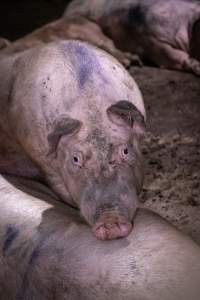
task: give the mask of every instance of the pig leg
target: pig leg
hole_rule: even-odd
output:
[[[116,48],[112,40],[105,36],[101,36],[103,37],[103,39],[99,39],[99,41],[93,42],[94,45],[106,51],[118,59],[125,67],[129,67],[131,65],[142,66],[143,64],[138,55],[135,54],[135,55],[128,52],[123,52]]]
[[[200,62],[197,60],[193,58],[187,53],[181,50],[173,48],[171,45],[164,43],[159,42],[155,42],[154,47],[155,52],[153,53],[154,57],[154,61],[161,67],[185,71],[192,72],[197,75],[200,76]]]
[[[105,35],[104,34],[99,26],[98,25],[98,29],[96,24],[96,26],[96,33],[91,41],[92,44],[106,51],[118,59],[125,67],[129,67],[131,64],[135,65],[142,66],[142,63],[138,55],[135,55],[128,52],[123,52],[118,49],[114,44],[112,40]]]
[[[88,31],[86,31],[84,37],[82,37],[81,33],[81,29],[80,31],[80,35],[77,31],[77,39],[83,40],[87,41],[95,46],[104,50],[112,55],[118,59],[125,67],[129,67],[131,63],[132,64],[142,66],[142,63],[139,57],[139,56],[132,54],[128,52],[123,52],[118,49],[114,44],[112,40],[104,34],[100,26],[97,24],[86,19],[81,18],[81,23],[84,19],[84,25],[82,24],[82,26],[88,27]],[[75,22],[79,23],[79,19],[75,19]]]

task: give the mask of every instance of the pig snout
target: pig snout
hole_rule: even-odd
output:
[[[101,215],[101,216],[96,222],[92,229],[93,232],[96,237],[101,240],[110,240],[114,239],[121,238],[128,236],[131,231],[134,225],[123,216],[118,214],[115,212],[108,212]]]
[[[136,193],[134,189],[126,190],[128,189],[122,190],[124,192],[120,195],[120,190],[116,190],[114,194],[108,191],[109,187],[107,186],[101,189],[95,189],[96,193],[92,193],[89,188],[87,192],[82,199],[80,207],[81,213],[85,219],[92,228],[92,231],[96,238],[103,240],[109,240],[127,237],[133,228],[133,221],[138,205],[138,198]]]

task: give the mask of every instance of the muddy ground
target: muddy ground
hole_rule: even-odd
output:
[[[146,67],[144,68],[132,68],[131,73],[139,84],[143,94],[147,111],[148,129],[148,133],[143,150],[146,162],[146,172],[144,188],[141,197],[144,206],[152,209],[157,212],[179,228],[187,233],[200,243],[200,79],[191,74],[188,74],[175,71],[161,70],[154,68]]]
[[[146,163],[146,174],[144,188],[141,197],[142,205],[152,209],[167,219],[176,226],[190,235],[200,244],[200,79],[193,75],[174,71],[161,70],[154,68],[147,67],[141,68],[133,67],[130,71],[138,83],[144,96],[147,111],[148,133],[143,150]],[[8,0],[0,2],[0,36],[4,36],[13,40],[52,20],[57,18],[62,14],[66,1],[59,0],[49,1],[38,0],[32,1],[14,1]]]

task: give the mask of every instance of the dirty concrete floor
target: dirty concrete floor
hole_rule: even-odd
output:
[[[148,133],[143,150],[146,163],[146,172],[144,188],[141,197],[141,205],[151,209],[157,212],[179,228],[190,235],[200,244],[200,79],[190,74],[182,73],[174,71],[161,70],[154,68],[146,67],[144,68],[132,68],[130,71],[138,83],[143,93],[147,111],[148,129]],[[59,17],[64,9],[67,0],[4,0],[0,2],[0,35],[12,40],[24,35],[36,28]]]
[[[138,83],[142,91],[144,98],[147,111],[148,134],[143,148],[146,164],[146,172],[144,188],[141,197],[141,201],[144,206],[157,212],[176,226],[188,234],[200,244],[200,79],[191,74],[146,67],[144,68],[132,68],[131,73]]]

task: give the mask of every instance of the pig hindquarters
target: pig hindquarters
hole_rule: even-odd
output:
[[[138,201],[138,195],[141,189],[143,177],[142,172],[142,160],[140,146],[144,131],[145,112],[142,98],[138,88],[131,76],[114,58],[102,51],[81,42],[71,41],[66,42],[62,41],[31,49],[19,54],[7,56],[1,59],[0,81],[2,86],[1,105],[0,133],[4,138],[1,144],[4,148],[7,156],[9,149],[14,158],[5,166],[4,155],[0,162],[0,172],[16,175],[21,166],[20,176],[37,178],[37,171],[31,169],[31,163],[39,169],[41,175],[62,200],[79,208],[86,221],[90,224],[96,237],[103,240],[124,237],[130,233]],[[22,156],[16,163],[13,148]]]

